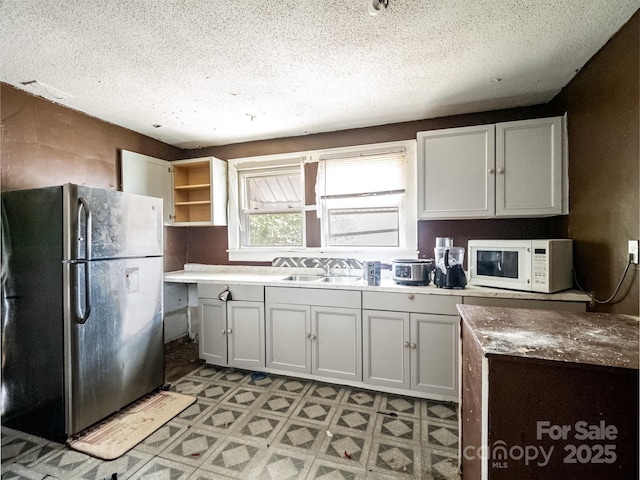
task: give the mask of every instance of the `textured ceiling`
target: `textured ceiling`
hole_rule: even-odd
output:
[[[638,9],[638,0],[394,0],[374,18],[367,13],[367,0],[0,0],[0,80],[101,119],[184,148],[298,135],[542,103],[550,100]],[[36,90],[34,80],[58,90]]]

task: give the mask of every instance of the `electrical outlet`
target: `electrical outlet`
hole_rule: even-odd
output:
[[[628,252],[631,257],[631,259],[632,263],[637,264],[638,264],[639,251],[639,245],[640,241],[636,240],[629,240],[628,243]]]

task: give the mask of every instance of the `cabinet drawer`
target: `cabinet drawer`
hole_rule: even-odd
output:
[[[361,308],[361,292],[349,290],[332,290],[305,288],[271,287],[266,287],[266,301],[270,303],[281,303],[299,305],[329,306],[353,308]]]
[[[410,293],[399,293],[375,292],[365,291],[363,294],[363,309],[391,311],[397,311],[440,314],[457,315],[456,304],[462,304],[462,296],[452,295],[430,295]]]
[[[264,287],[260,285],[244,285],[224,284],[198,283],[198,298],[206,298],[217,299],[220,294],[227,289],[231,292],[231,300],[250,301],[264,302]]]

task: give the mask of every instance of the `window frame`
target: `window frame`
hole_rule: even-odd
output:
[[[417,215],[417,186],[416,182],[417,160],[416,156],[417,146],[416,140],[391,142],[305,151],[282,154],[238,158],[228,160],[229,172],[229,202],[228,247],[229,261],[270,262],[277,256],[312,256],[342,258],[355,258],[361,260],[377,260],[388,262],[395,258],[418,258],[417,241],[418,220]],[[335,158],[339,156],[351,157],[370,152],[404,148],[405,162],[405,187],[404,218],[401,222],[399,234],[401,238],[400,247],[394,248],[338,246],[327,246],[322,237],[320,247],[306,247],[307,217],[310,211],[317,216],[316,199],[309,199],[315,204],[307,205],[305,200],[306,184],[304,163],[316,163],[322,158]],[[300,164],[302,188],[303,247],[242,246],[243,231],[239,179],[238,171],[244,168],[264,168],[291,165],[295,163]]]

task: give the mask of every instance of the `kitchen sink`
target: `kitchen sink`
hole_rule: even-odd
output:
[[[322,280],[327,277],[325,277],[320,275],[313,275],[295,274],[297,275],[293,275],[283,278],[284,281],[309,282],[310,282]]]
[[[358,281],[363,277],[353,276],[327,276],[329,277],[324,277],[320,280],[321,282],[330,283],[353,283]]]
[[[282,279],[283,281],[306,282],[312,282],[335,283],[355,283],[362,278],[358,276],[332,276],[314,275],[294,274],[296,275],[291,275]]]

